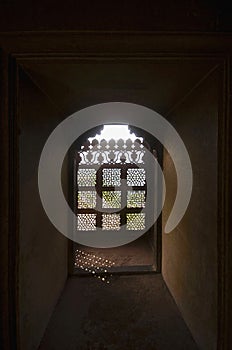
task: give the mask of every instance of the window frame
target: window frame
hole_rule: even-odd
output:
[[[147,231],[144,235],[148,235],[152,253],[154,254],[154,261],[152,265],[146,265],[145,267],[131,266],[112,268],[110,273],[115,274],[160,273],[161,273],[162,251],[162,215],[160,215],[154,224]],[[100,126],[89,130],[78,138],[71,148],[68,155],[69,161],[69,174],[71,174],[69,184],[72,184],[69,190],[69,203],[71,203],[72,209],[76,213],[77,202],[73,194],[75,189],[75,193],[77,193],[76,178],[77,180],[77,169],[80,158],[79,153],[84,142],[90,137],[92,138],[102,130],[104,125],[98,125]],[[135,133],[138,137],[142,137],[144,140],[145,147],[151,151],[162,169],[163,155],[163,146],[151,135],[142,129],[129,125],[128,126],[131,132]],[[80,244],[70,241],[69,242],[69,275],[90,275],[88,273],[81,271],[74,267],[75,261],[75,257],[76,247]],[[162,186],[162,180],[156,173],[156,179],[158,186]],[[120,168],[120,163],[118,164],[104,164],[104,168],[106,166],[110,168],[118,165]],[[127,168],[134,168],[136,164],[127,163]],[[89,168],[93,166],[81,164],[83,168]],[[149,164],[143,164],[143,168],[149,169]],[[76,230],[76,220],[73,224],[73,230]],[[137,208],[137,212],[141,211],[141,208]],[[95,165],[96,168],[99,168],[99,165]],[[80,188],[84,190],[84,187]],[[130,208],[134,210],[135,208]],[[139,188],[139,186],[135,188]]]

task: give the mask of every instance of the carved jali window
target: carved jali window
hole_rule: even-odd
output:
[[[143,138],[131,134],[127,126],[123,126],[127,129],[127,137],[121,138],[112,138],[108,139],[99,137],[89,138],[80,148],[76,155],[75,194],[77,221],[76,227],[78,231],[94,231],[98,226],[103,230],[112,230],[119,231],[122,225],[129,231],[144,230],[146,227],[146,186],[147,171],[145,164],[145,154],[148,148]]]

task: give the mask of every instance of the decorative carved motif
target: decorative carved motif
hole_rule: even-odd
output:
[[[95,208],[96,206],[96,191],[78,191],[78,208],[80,209],[84,208],[86,209],[91,208]]]
[[[102,172],[102,185],[105,186],[120,186],[121,184],[121,169],[119,168],[104,168]]]
[[[145,192],[144,190],[142,191],[128,191],[127,194],[127,207],[130,208],[145,208]]]
[[[121,191],[102,191],[102,208],[121,208]]]
[[[137,164],[144,164],[145,147],[144,142],[140,139],[136,139],[134,142],[130,139],[125,140],[121,139],[117,140],[110,139],[112,140],[107,141],[103,138],[100,142],[96,139],[93,139],[90,143],[89,139],[82,147],[79,153],[80,159],[79,165],[87,165],[118,164],[131,164],[129,163]]]
[[[127,216],[127,230],[141,230],[145,229],[145,213],[127,213],[126,218]]]
[[[120,228],[120,214],[116,214],[115,213],[111,214],[102,214],[102,229],[105,230],[119,230]]]
[[[96,184],[96,170],[94,169],[87,169],[79,168],[77,174],[77,185],[80,186],[95,186]]]
[[[77,230],[80,231],[92,231],[96,230],[96,214],[77,214]]]
[[[127,185],[130,186],[145,186],[146,180],[146,174],[145,169],[141,168],[131,168],[127,170]]]
[[[78,161],[77,182],[79,189],[77,193],[77,230],[84,231],[91,231],[96,230],[96,223],[100,224],[103,230],[120,230],[122,222],[126,222],[126,230],[143,230],[145,227],[145,214],[141,213],[133,212],[133,208],[145,208],[146,196],[145,188],[146,182],[146,172],[143,165],[146,151],[148,151],[148,147],[143,138],[125,139],[116,140],[112,139],[107,140],[103,139],[89,138],[82,146],[77,157]],[[97,198],[97,192],[99,193],[102,209],[122,209],[122,195],[125,191],[127,202],[125,210],[118,213],[101,213],[96,210]],[[85,190],[80,187],[92,187],[92,189]],[[110,187],[118,187],[113,191]],[[98,173],[95,168],[99,167]],[[136,190],[136,187],[143,187]],[[125,178],[125,182],[121,181]],[[81,210],[80,215],[78,210]],[[133,187],[133,189],[127,187]]]

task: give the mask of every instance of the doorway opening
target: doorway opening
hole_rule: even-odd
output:
[[[87,275],[91,274],[99,277],[111,273],[137,273],[160,272],[161,268],[161,218],[150,227],[147,227],[146,207],[147,191],[147,179],[148,173],[154,180],[154,187],[160,180],[157,173],[150,169],[148,153],[154,157],[162,167],[162,148],[160,144],[153,136],[141,129],[128,125],[106,124],[90,130],[79,138],[71,148],[69,158],[69,166],[71,177],[70,181],[71,185],[69,192],[72,208],[76,215],[73,229],[83,233],[93,232],[100,228],[106,232],[113,231],[115,235],[123,230],[125,237],[132,237],[131,242],[126,244],[113,247],[96,247],[85,246],[78,243],[72,243],[71,251],[71,268],[73,274]],[[155,209],[158,197],[154,191],[153,203],[149,203]],[[142,231],[146,232],[139,236],[137,235]],[[139,238],[133,240],[133,235]]]

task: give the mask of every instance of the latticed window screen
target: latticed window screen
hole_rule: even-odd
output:
[[[121,169],[119,168],[104,168],[102,172],[102,185],[105,186],[120,186],[121,184]]]
[[[131,190],[127,191],[127,207],[130,208],[145,208],[145,190],[141,191],[140,190],[134,191],[129,191]]]
[[[96,207],[96,191],[78,191],[78,208],[81,209],[83,208],[88,209],[92,208],[91,209]]]
[[[102,214],[102,229],[105,230],[119,230],[120,228],[120,220],[121,222],[120,214],[112,213],[114,214]]]
[[[78,162],[76,172],[76,191],[77,231],[94,231],[99,226],[104,230],[120,230],[121,225],[124,225],[128,231],[137,230],[144,230],[146,227],[146,214],[143,209],[146,208],[146,181],[145,152],[147,151],[142,138],[132,141],[131,139],[123,140],[104,140],[99,141],[95,139],[91,141],[88,140],[78,153]]]

